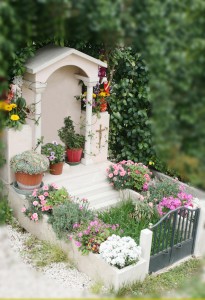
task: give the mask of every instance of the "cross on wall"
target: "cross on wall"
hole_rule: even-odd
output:
[[[106,130],[106,128],[102,129],[102,125],[100,123],[100,127],[99,130],[96,130],[97,133],[99,133],[99,141],[98,146],[99,144],[99,150],[101,147],[102,133],[102,132]]]

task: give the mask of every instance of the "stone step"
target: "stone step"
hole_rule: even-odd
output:
[[[75,188],[71,187],[70,192],[70,193],[75,194],[79,196],[87,197],[101,193],[105,191],[113,191],[113,188],[110,186],[109,186],[107,182],[103,180],[104,181],[101,181],[97,184],[93,185],[89,184],[89,186],[84,187],[80,186],[80,188],[78,188],[79,186]]]
[[[101,211],[107,210],[112,207],[116,206],[120,201],[120,199],[118,198],[111,198],[113,199],[108,199],[106,200],[108,201],[104,202],[103,201],[97,204],[92,205],[91,203],[90,208],[94,210]]]
[[[93,195],[88,198],[88,200],[90,204],[91,205],[95,204],[99,204],[101,202],[106,202],[108,198],[109,199],[119,199],[119,193],[117,191],[113,190],[114,191],[107,191]]]

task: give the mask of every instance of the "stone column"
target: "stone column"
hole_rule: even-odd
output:
[[[86,115],[85,134],[85,140],[84,157],[81,161],[84,165],[88,165],[93,163],[92,156],[92,145],[91,147],[92,141],[92,109],[93,91],[93,86],[95,86],[97,82],[87,82],[85,79],[84,82],[85,86],[86,84],[87,90],[87,94],[86,111]]]
[[[35,126],[34,135],[35,145],[37,145],[39,139],[40,141],[41,137],[41,103],[42,93],[44,92],[47,85],[47,83],[36,82],[32,82],[25,80],[24,79],[24,84],[25,86],[33,91],[35,95],[34,98],[35,96],[34,104],[35,102],[35,122],[36,122]],[[41,153],[41,146],[40,144],[36,150],[37,152]]]

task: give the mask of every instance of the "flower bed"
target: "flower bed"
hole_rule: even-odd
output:
[[[143,280],[148,272],[149,258],[147,251],[151,245],[151,237],[152,233],[150,231],[142,233],[140,241],[140,246],[142,250],[142,254],[136,264],[131,265],[119,270],[119,269],[108,264],[100,255],[89,252],[89,255],[82,255],[74,241],[67,241],[58,239],[55,234],[52,227],[48,222],[48,215],[44,214],[41,220],[35,222],[24,215],[21,211],[22,206],[27,206],[28,204],[26,199],[22,195],[16,194],[12,187],[9,187],[9,201],[16,217],[19,221],[21,226],[40,239],[48,241],[59,246],[64,252],[68,254],[69,258],[74,260],[75,264],[80,271],[84,272],[97,281],[101,281],[105,285],[109,287],[113,286],[116,290],[123,286],[123,284],[128,284],[138,280]]]

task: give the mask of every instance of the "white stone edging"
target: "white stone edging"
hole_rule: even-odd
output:
[[[8,200],[15,216],[22,227],[39,239],[47,241],[58,246],[67,254],[69,258],[73,260],[75,265],[78,269],[80,271],[84,272],[96,281],[101,281],[106,287],[112,287],[116,290],[126,284],[130,284],[136,281],[143,281],[148,273],[150,252],[152,237],[152,233],[148,228],[141,231],[140,241],[139,245],[142,250],[142,255],[138,262],[122,269],[118,269],[108,264],[97,254],[90,253],[86,256],[81,254],[81,253],[73,242],[59,240],[56,236],[51,225],[47,221],[48,217],[44,214],[43,219],[35,223],[30,220],[21,212],[21,208],[25,205],[27,205],[27,201],[24,196],[17,194],[11,186],[8,189]]]

